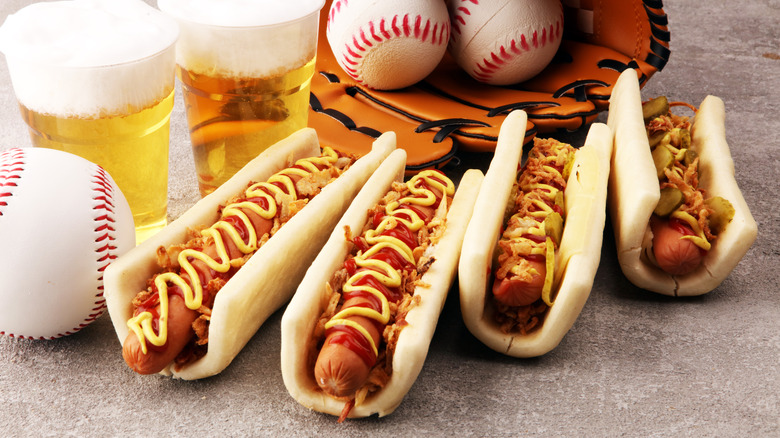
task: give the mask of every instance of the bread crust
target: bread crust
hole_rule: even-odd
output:
[[[691,149],[699,154],[699,186],[706,191],[708,197],[720,196],[728,200],[735,209],[734,218],[724,231],[718,235],[698,268],[691,273],[681,276],[670,275],[653,264],[645,254],[653,238],[648,223],[661,194],[642,116],[642,100],[635,70],[628,69],[621,74],[614,88],[611,100],[608,122],[615,134],[609,189],[609,212],[614,229],[619,263],[624,274],[635,286],[668,296],[693,296],[707,293],[718,287],[736,266],[756,239],[757,225],[737,184],[734,173],[734,165],[725,134],[725,105],[717,96],[707,96],[701,103],[693,121]]]

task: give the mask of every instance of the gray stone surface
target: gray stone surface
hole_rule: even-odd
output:
[[[75,335],[50,342],[0,338],[0,435],[148,436],[242,436],[246,435],[299,436],[454,436],[780,436],[780,298],[778,280],[780,220],[777,213],[780,166],[778,109],[780,76],[780,1],[768,0],[685,2],[665,1],[672,34],[670,64],[646,86],[645,95],[667,94],[670,98],[698,104],[708,93],[723,97],[727,111],[727,135],[735,161],[737,178],[759,227],[758,240],[721,287],[699,298],[673,299],[637,289],[626,280],[617,265],[614,242],[607,224],[601,262],[591,295],[575,325],[557,349],[538,359],[520,360],[502,356],[484,347],[468,333],[461,320],[455,292],[447,300],[424,369],[402,404],[393,415],[335,424],[335,418],[306,410],[287,394],[281,378],[279,354],[281,311],[272,316],[228,369],[218,376],[194,383],[133,374],[122,361],[119,344],[107,315]],[[176,218],[198,199],[182,103],[178,97],[171,124],[170,219]],[[19,116],[4,61],[0,66],[0,150],[29,144],[26,128]],[[0,1],[0,18],[28,4],[28,0]],[[465,163],[484,165],[484,157],[467,156]]]

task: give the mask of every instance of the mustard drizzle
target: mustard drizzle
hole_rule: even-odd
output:
[[[553,274],[555,245],[552,239],[548,235],[544,242],[537,242],[523,235],[547,236],[545,218],[555,211],[550,204],[554,202],[560,190],[551,184],[538,183],[520,184],[523,197],[534,190],[542,199],[534,199],[530,202],[538,209],[528,212],[518,212],[513,216],[526,215],[534,219],[535,223],[531,226],[524,229],[520,232],[506,230],[503,237],[518,242],[527,242],[531,247],[529,255],[545,255],[547,271],[545,277],[545,281],[542,292],[542,299],[548,306],[552,306],[551,294]],[[542,160],[542,168],[550,173],[554,173],[563,178],[563,173],[549,163],[557,161],[557,150],[551,154],[541,157],[537,155],[537,159]],[[564,143],[559,143],[558,147],[565,147]]]
[[[706,251],[711,250],[711,244],[706,237],[703,230],[696,219],[690,214],[681,210],[676,210],[671,214],[671,218],[675,218],[683,221],[689,225],[693,231],[695,235],[685,235],[680,237],[681,240],[690,240],[697,246]]]
[[[273,219],[278,213],[277,200],[285,196],[297,199],[297,192],[291,177],[295,175],[303,177],[318,170],[318,165],[325,166],[333,165],[338,159],[337,153],[329,147],[324,147],[321,156],[299,159],[294,164],[303,168],[287,167],[273,175],[265,182],[258,182],[245,189],[245,199],[260,198],[266,201],[267,207],[263,208],[259,203],[248,201],[240,201],[227,205],[222,212],[222,218],[237,217],[245,227],[248,233],[246,242],[241,238],[240,233],[232,223],[222,220],[201,231],[201,235],[209,237],[213,240],[217,254],[216,260],[200,250],[189,248],[180,252],[177,259],[179,265],[189,277],[192,286],[178,273],[168,272],[157,275],[154,280],[154,284],[158,291],[160,305],[159,320],[159,334],[153,330],[154,315],[149,311],[142,312],[127,321],[127,326],[137,336],[144,354],[148,352],[147,342],[159,347],[164,346],[167,340],[169,308],[168,283],[172,283],[182,290],[185,304],[189,309],[196,310],[202,306],[203,298],[203,289],[198,272],[192,263],[191,259],[199,260],[215,271],[224,274],[233,267],[239,267],[243,262],[243,257],[229,258],[226,244],[219,230],[223,231],[244,256],[258,250],[260,242],[255,229],[249,217],[243,210],[249,210],[266,219]],[[273,183],[279,183],[286,188],[282,189]]]
[[[347,280],[342,289],[344,293],[365,292],[375,297],[380,303],[380,310],[365,307],[353,306],[339,310],[325,325],[325,330],[338,326],[347,326],[356,330],[368,341],[375,356],[378,356],[378,347],[369,333],[362,325],[348,319],[353,316],[362,316],[386,325],[390,318],[390,309],[388,299],[381,291],[367,284],[355,285],[361,278],[371,276],[388,288],[401,287],[402,279],[398,271],[385,261],[370,258],[382,249],[389,248],[399,252],[410,264],[415,264],[412,248],[396,237],[380,234],[393,228],[400,222],[415,233],[426,224],[413,209],[399,207],[403,204],[426,206],[433,206],[436,201],[436,194],[425,186],[435,187],[443,193],[442,202],[446,202],[446,197],[453,195],[455,190],[454,183],[440,173],[432,170],[426,170],[417,174],[406,183],[411,195],[389,203],[385,207],[386,214],[375,229],[366,231],[365,240],[372,246],[364,252],[359,252],[354,258],[356,265],[366,269],[358,271]],[[410,219],[401,216],[406,214]],[[418,185],[418,181],[426,184]]]
[[[522,234],[526,234],[537,236],[546,236],[546,231],[544,221],[545,218],[554,211],[550,204],[541,199],[535,199],[530,202],[538,209],[527,213],[527,215],[533,218],[535,222],[533,226],[526,228],[521,235],[512,238],[516,241],[528,241],[532,247],[531,254],[536,255],[543,255],[547,253],[546,243],[541,247],[537,242],[525,237]],[[534,190],[544,199],[553,203],[559,191],[555,186],[547,184],[536,183],[532,184],[521,185],[520,189],[526,194]],[[553,167],[545,165],[545,169],[560,174],[562,173]],[[551,162],[555,160],[555,156],[546,156],[544,159]]]

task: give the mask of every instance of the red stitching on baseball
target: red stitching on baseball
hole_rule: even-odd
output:
[[[361,40],[364,44],[365,46],[369,47],[373,47],[374,43],[372,43],[368,37],[366,35],[364,30],[360,29],[359,35]],[[369,26],[371,27],[373,23],[369,22]]]
[[[563,11],[556,22],[550,24],[550,32],[548,38],[547,28],[542,28],[542,34],[540,40],[537,30],[534,30],[531,39],[531,44],[528,43],[525,34],[519,34],[519,48],[515,38],[510,41],[509,50],[502,45],[498,48],[498,53],[492,52],[479,63],[475,66],[474,76],[481,81],[489,81],[498,70],[500,66],[506,63],[516,55],[520,55],[524,49],[526,51],[531,50],[531,45],[535,48],[540,48],[555,40],[553,37],[554,29],[561,29],[563,17]],[[560,32],[556,32],[556,37],[559,33]]]
[[[421,39],[420,34],[422,29],[421,24],[421,18],[419,15],[413,20],[415,25],[411,26],[412,18],[411,20],[408,14],[404,16],[404,25],[405,35],[408,36],[413,35],[417,39]]]
[[[345,45],[347,52],[351,55],[358,58],[362,55],[359,55],[356,51],[355,53],[349,45]]]
[[[525,35],[521,35],[520,38],[521,42],[520,44],[522,49],[527,51],[528,50],[532,49],[531,48],[526,39]]]
[[[358,50],[362,51],[366,49],[360,45],[357,38],[359,36],[357,35],[353,35],[352,43],[354,47]]]
[[[392,36],[389,31],[389,30],[385,28],[385,24],[386,22],[383,18],[380,22],[381,37],[380,35],[376,35],[376,38],[378,38],[380,42],[384,39],[388,39]]]
[[[397,23],[398,16],[397,15],[392,18],[392,20],[390,24],[390,28],[395,36],[399,36],[401,35],[401,31],[398,26]]]
[[[105,298],[103,294],[103,272],[110,263],[118,257],[116,253],[117,246],[112,244],[117,238],[114,234],[116,229],[111,225],[116,222],[114,217],[115,211],[115,206],[113,202],[113,189],[107,173],[102,167],[96,165],[92,189],[96,193],[92,200],[99,202],[93,209],[106,212],[94,219],[95,225],[94,232],[98,234],[95,239],[96,243],[107,242],[96,250],[97,271],[99,274],[97,291],[91,314],[78,326],[72,329],[68,334],[81,330],[102,315],[106,307]]]
[[[555,40],[560,36],[562,31],[563,8],[562,5],[559,18],[555,23],[551,23],[549,33],[546,27],[542,29],[541,41],[536,30],[532,33],[530,45],[525,34],[521,34],[510,40],[508,47],[501,45],[496,52],[491,52],[479,63],[474,67],[474,76],[480,80],[487,81],[492,77],[501,65],[506,63],[516,55],[520,55],[525,51],[531,50],[531,46],[539,48]],[[451,31],[453,36],[450,47],[462,32],[461,27],[466,25],[466,16],[471,16],[472,12],[467,5],[462,5],[451,7]],[[460,0],[464,3],[479,4],[479,0]]]
[[[451,20],[452,32],[459,35],[461,34],[460,26],[466,24],[465,20],[463,15],[471,15],[471,12],[468,6],[459,6],[451,8]],[[462,0],[460,1],[470,3],[475,5],[479,5],[479,0]]]
[[[11,197],[13,196],[13,188],[18,187],[16,180],[21,179],[21,174],[24,170],[25,160],[25,151],[20,148],[13,148],[0,153],[0,216],[3,216],[3,207],[7,207]]]
[[[106,214],[98,216],[94,220],[97,224],[94,231],[99,234],[95,241],[97,243],[108,240],[106,244],[96,250],[97,255],[97,262],[101,265],[96,269],[100,275],[98,279],[99,284],[91,312],[80,324],[70,330],[48,337],[43,336],[37,337],[20,335],[0,331],[0,335],[8,336],[13,338],[35,340],[50,340],[76,333],[93,322],[102,315],[107,307],[103,293],[103,278],[102,274],[110,262],[119,257],[115,250],[119,248],[111,243],[117,239],[114,234],[117,230],[111,225],[116,222],[114,217],[113,188],[107,174],[103,168],[96,166],[96,172],[93,176],[92,185],[92,190],[98,194],[92,199],[101,203],[92,208],[96,210],[105,210]],[[12,171],[17,172],[24,170],[24,151],[20,149],[10,149],[0,154],[0,161],[5,161],[10,155],[14,161],[0,165],[0,179],[6,180],[11,179],[18,179],[22,176],[18,174],[5,174]],[[16,183],[4,182],[0,187],[17,187]],[[11,193],[2,192],[0,196],[10,196]],[[0,206],[8,205],[0,201]]]
[[[460,6],[462,7],[455,8],[454,12],[451,17],[452,31],[460,36],[461,32],[460,26],[466,24],[465,18],[461,15],[471,15],[470,9]],[[457,13],[460,12],[460,14]]]
[[[369,24],[370,33],[375,42],[380,42],[383,40],[377,36],[377,32],[374,27],[375,25],[374,21],[370,21]],[[380,24],[381,26],[381,21]]]
[[[396,15],[390,20],[383,18],[377,23],[373,21],[369,21],[367,28],[361,27],[344,46],[343,55],[339,57],[339,62],[346,73],[360,84],[364,83],[360,78],[359,72],[364,53],[370,48],[396,36],[413,37],[425,42],[430,38],[431,44],[446,44],[449,40],[451,26],[448,22],[432,23],[430,19],[425,18],[420,15],[412,16],[406,13],[403,17]],[[328,28],[330,31],[330,25],[341,8],[347,4],[347,0],[336,0],[331,8],[328,23]]]
[[[347,6],[348,0],[337,0],[332,3],[331,8],[329,12],[329,15],[327,23],[327,29],[330,30],[330,25],[334,18],[340,11],[343,6]]]

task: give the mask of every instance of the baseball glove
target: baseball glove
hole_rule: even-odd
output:
[[[395,91],[377,91],[358,84],[343,71],[336,61],[325,35],[328,11],[332,1],[328,0],[321,16],[316,72],[312,81],[309,120],[309,125],[317,130],[322,143],[350,152],[366,153],[375,138],[389,130],[397,134],[397,145],[408,152],[407,172],[415,172],[427,168],[440,168],[450,161],[459,149],[476,152],[490,152],[494,150],[501,122],[512,109],[524,109],[528,115],[526,143],[539,133],[549,133],[560,129],[576,130],[591,123],[608,105],[612,87],[621,72],[627,68],[637,69],[642,87],[656,71],[662,70],[669,58],[669,29],[661,0],[563,0],[564,20],[563,40],[554,59],[540,74],[525,82],[510,86],[493,86],[478,82],[462,71],[448,54],[427,78],[412,86]]]

